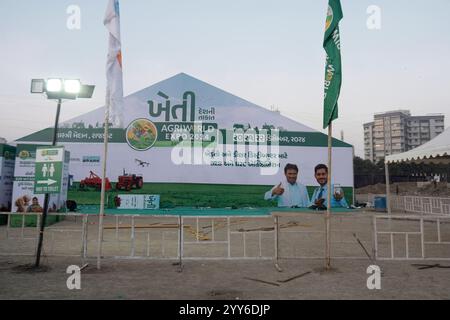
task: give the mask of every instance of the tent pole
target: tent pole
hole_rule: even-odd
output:
[[[102,252],[103,232],[103,223],[105,200],[106,178],[106,173],[107,155],[108,147],[109,125],[109,104],[110,100],[107,98],[107,104],[106,103],[104,130],[104,148],[103,161],[102,176],[101,193],[100,206],[98,228],[98,241],[97,246],[98,244],[97,257],[97,269],[100,270],[101,268],[101,256]],[[109,98],[109,93],[108,91],[107,97]]]
[[[330,226],[331,204],[331,177],[332,171],[331,173],[332,168],[331,164],[332,156],[332,120],[328,127],[328,161],[327,192],[327,209],[325,217],[325,238],[326,242],[325,247],[326,247],[325,254],[325,267],[327,270],[331,269],[331,263],[330,242],[331,244],[330,237]]]
[[[386,186],[386,203],[387,209],[389,216],[392,212],[391,211],[391,201],[390,188],[389,169],[389,165],[385,158],[385,168]]]
[[[352,204],[354,207],[356,202],[355,189],[355,172],[354,168],[355,150],[353,145],[352,147],[352,167],[353,185],[352,200]]]

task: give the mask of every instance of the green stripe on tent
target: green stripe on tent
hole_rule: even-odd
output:
[[[327,135],[319,132],[301,132],[283,131],[279,133],[279,146],[306,147],[327,147]],[[58,130],[58,142],[63,143],[103,143],[103,128],[85,129],[80,129],[62,128]],[[48,128],[17,140],[19,142],[29,142],[46,143],[51,142],[53,132],[53,128]],[[109,132],[110,136],[109,143],[126,143],[125,129],[111,128]],[[154,147],[174,147],[177,143],[166,139],[164,135],[159,135]],[[333,147],[344,147],[351,148],[351,145],[337,139],[333,139]]]

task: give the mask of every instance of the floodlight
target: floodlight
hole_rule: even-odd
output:
[[[78,95],[78,98],[92,98],[95,87],[95,85],[81,85],[80,91]]]
[[[31,86],[31,93],[46,93],[47,99],[57,100],[57,107],[55,124],[53,132],[53,139],[52,146],[56,145],[60,111],[63,99],[70,99],[74,100],[78,98],[91,98],[95,87],[94,85],[81,85],[80,80],[70,79],[66,80],[55,78],[46,80],[46,83],[44,79],[32,79]],[[45,194],[44,202],[43,217],[40,230],[36,255],[36,267],[38,267],[41,254],[43,239],[43,234],[45,226],[45,221],[48,210],[49,194]]]
[[[73,94],[77,94],[79,93],[81,88],[81,84],[79,80],[66,80],[68,79],[64,80],[64,91],[67,93]]]
[[[63,84],[61,79],[48,79],[47,82],[46,87],[46,91],[49,92],[61,92],[63,88]]]
[[[63,99],[74,100],[78,98],[92,98],[95,87],[94,85],[83,85],[80,80],[76,79],[51,78],[46,81],[43,79],[32,79],[31,84],[31,93],[46,93],[48,99],[53,100],[61,100]]]
[[[31,93],[44,93],[45,89],[45,80],[43,79],[32,79],[31,86]]]

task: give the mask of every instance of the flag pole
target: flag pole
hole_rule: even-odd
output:
[[[332,194],[332,121],[338,118],[338,102],[341,86],[342,78],[341,67],[341,46],[339,28],[339,23],[343,16],[340,0],[329,0],[325,28],[325,32],[323,46],[326,53],[326,60],[324,90],[324,108],[323,119],[324,129],[328,126],[328,153],[327,200],[327,207],[325,215],[325,266],[326,270],[331,269],[331,246],[330,223],[331,216]]]
[[[101,256],[102,252],[103,232],[103,224],[104,210],[105,200],[106,178],[106,173],[107,155],[108,147],[109,125],[109,106],[110,102],[109,95],[109,89],[107,93],[105,116],[104,129],[104,147],[102,175],[101,194],[99,215],[98,228],[98,236],[97,265],[97,269],[100,270],[101,268]]]
[[[330,121],[328,128],[328,166],[327,187],[328,185],[327,192],[327,209],[325,217],[325,238],[326,242],[325,247],[325,268],[330,271],[331,268],[331,250],[330,243],[331,245],[330,236],[330,227],[331,205],[331,184],[332,164],[331,166],[332,160],[332,121]]]
[[[110,109],[112,108],[113,122],[116,126],[116,111],[118,100],[117,94],[120,93],[120,99],[123,99],[122,83],[120,35],[120,23],[119,0],[109,0],[108,3],[103,23],[108,30],[109,34],[109,44],[106,67],[106,79],[107,81],[105,103],[104,138],[104,149],[103,160],[101,192],[98,228],[97,268],[101,269],[101,264],[103,237],[103,223],[105,212],[105,200],[106,182],[107,160],[109,133]],[[117,83],[117,79],[120,75],[120,83]],[[115,69],[120,68],[120,73]]]

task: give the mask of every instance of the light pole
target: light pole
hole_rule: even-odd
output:
[[[31,93],[46,93],[47,99],[57,101],[57,109],[54,129],[53,132],[52,146],[56,146],[58,125],[59,121],[60,111],[63,99],[74,100],[78,98],[91,98],[94,90],[95,86],[91,85],[82,85],[79,80],[67,79],[66,80],[60,79],[48,79],[47,81],[43,79],[33,79],[31,82]],[[39,267],[42,248],[45,225],[48,211],[49,198],[49,194],[45,192],[44,204],[40,228],[39,237],[36,255],[35,268]]]

